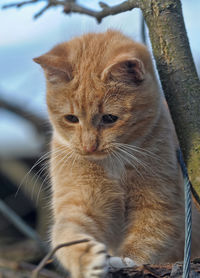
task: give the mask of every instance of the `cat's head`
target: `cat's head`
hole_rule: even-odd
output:
[[[68,146],[77,153],[86,157],[101,159],[105,157],[121,143],[131,143],[140,140],[147,134],[154,124],[158,114],[160,103],[160,95],[152,64],[150,55],[145,46],[134,42],[130,39],[118,32],[109,30],[105,33],[95,34],[87,34],[81,37],[76,38],[68,42],[60,44],[44,55],[34,59],[34,61],[40,64],[44,70],[47,82],[47,102],[49,114],[54,130],[54,138],[63,144]]]

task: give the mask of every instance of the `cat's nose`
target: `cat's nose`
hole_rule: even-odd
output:
[[[96,151],[97,147],[97,143],[95,143],[91,145],[83,145],[83,150],[88,153],[92,153],[92,152]]]

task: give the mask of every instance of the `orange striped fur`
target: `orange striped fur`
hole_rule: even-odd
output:
[[[183,180],[181,171],[177,161],[176,151],[179,147],[173,124],[156,79],[150,55],[146,47],[133,41],[119,32],[110,30],[104,33],[97,34],[91,33],[58,45],[46,54],[34,60],[43,67],[47,81],[47,102],[50,120],[53,128],[51,167],[52,190],[53,194],[52,202],[54,222],[52,230],[51,241],[53,247],[61,243],[82,239],[90,239],[89,242],[61,249],[58,253],[58,258],[64,267],[69,270],[73,278],[81,278],[104,277],[107,271],[107,255],[131,258],[137,264],[174,262],[183,259],[184,237],[184,203]],[[194,210],[193,256],[199,255],[200,239],[198,233],[200,229],[199,216]]]

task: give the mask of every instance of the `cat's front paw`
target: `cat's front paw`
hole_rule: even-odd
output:
[[[88,242],[75,245],[61,251],[59,258],[63,265],[70,273],[72,278],[104,278],[108,271],[108,256],[106,246],[102,243],[96,241],[90,237]]]
[[[89,243],[87,256],[86,258],[82,260],[86,262],[85,263],[83,274],[83,277],[86,278],[101,278],[105,277],[108,271],[108,257],[106,247],[104,244],[93,241],[92,241]]]

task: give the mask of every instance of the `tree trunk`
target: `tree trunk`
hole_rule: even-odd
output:
[[[189,175],[193,185],[200,196],[200,84],[193,60],[186,32],[182,12],[181,4],[180,0],[143,0],[141,3],[141,7],[146,22],[148,26],[154,55],[156,62],[162,85],[171,113],[175,126],[184,158],[188,168]]]

